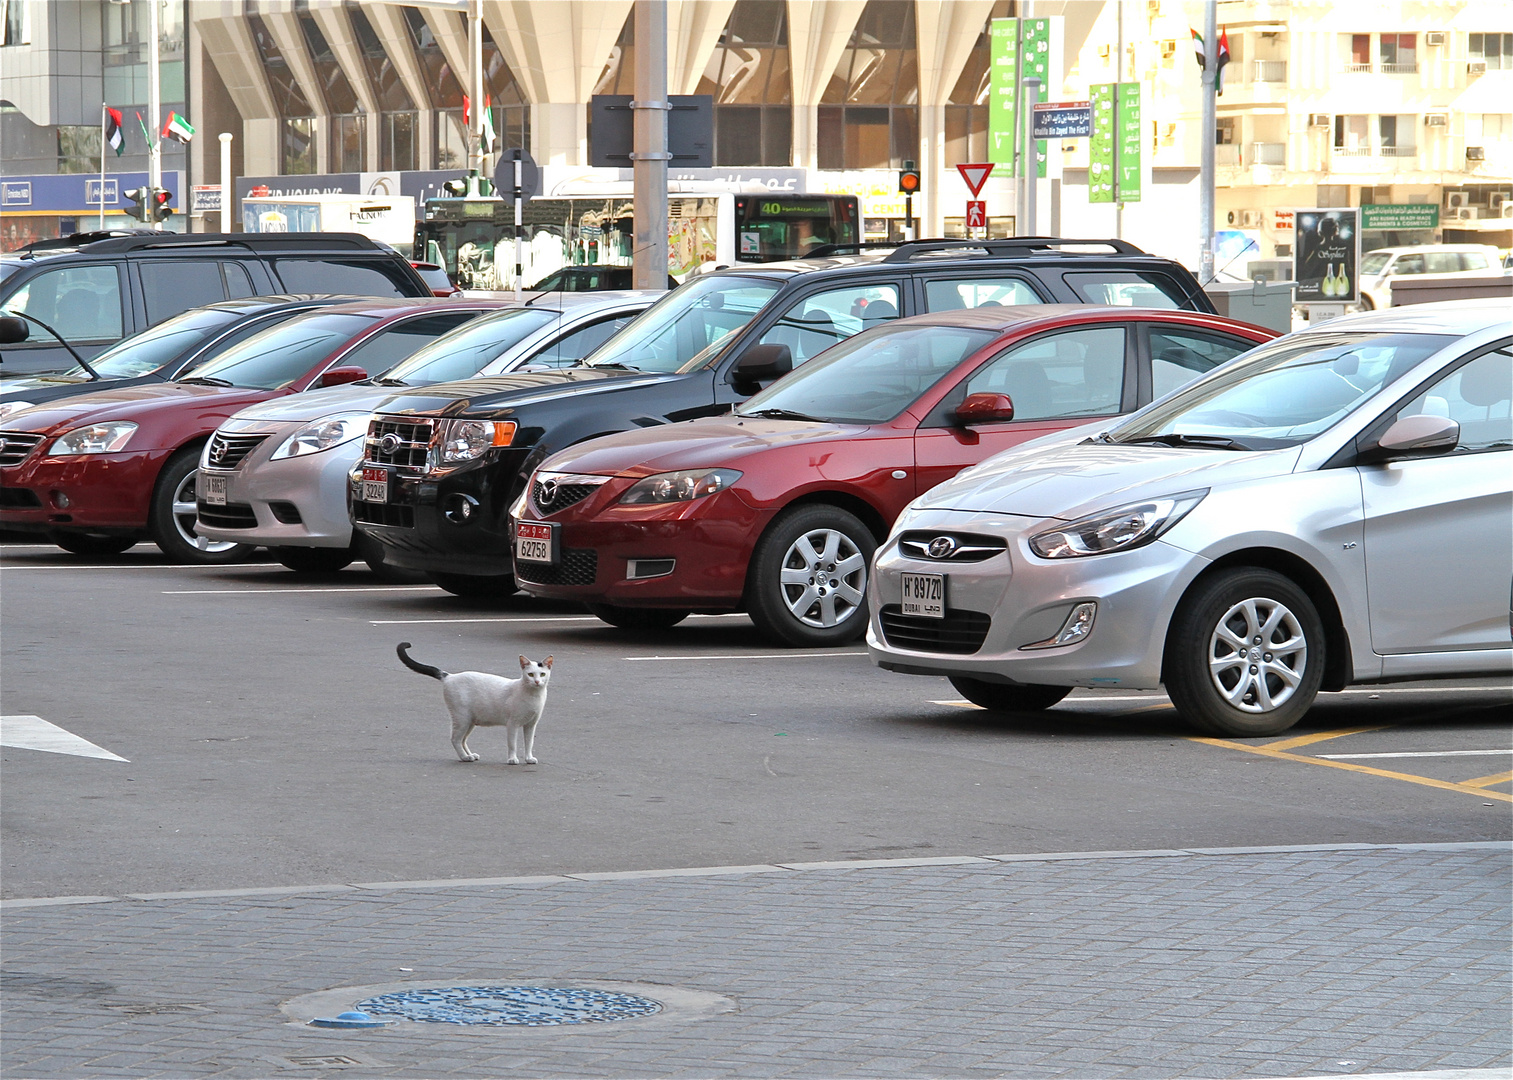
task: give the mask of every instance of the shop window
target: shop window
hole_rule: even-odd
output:
[[[818,164],[821,169],[900,168],[904,159],[919,159],[917,58],[915,44],[915,5],[909,0],[869,0],[831,79],[818,110]]]

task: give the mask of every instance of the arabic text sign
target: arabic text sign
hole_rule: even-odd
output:
[[[1089,137],[1092,132],[1092,110],[1090,102],[1035,104],[1034,109],[1034,136],[1038,139],[1061,139]]]
[[[1417,204],[1369,205],[1361,207],[1362,229],[1427,229],[1439,227],[1439,207],[1437,203]]]

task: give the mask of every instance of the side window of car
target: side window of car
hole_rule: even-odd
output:
[[[90,342],[113,342],[124,336],[120,274],[115,265],[85,265],[66,267],[43,272],[23,285],[5,301],[5,306],[14,312],[24,312],[49,325],[71,344]],[[30,339],[35,342],[52,342],[51,336],[33,329]]]
[[[1401,255],[1392,268],[1394,274],[1403,275],[1423,274],[1425,271],[1423,254]]]
[[[1177,282],[1168,275],[1152,271],[1134,271],[1106,270],[1063,274],[1063,279],[1074,292],[1089,303],[1143,308],[1176,309],[1189,306]]]
[[[144,293],[149,323],[155,324],[191,308],[224,300],[226,295],[217,263],[205,260],[167,259],[140,259],[137,264]]]
[[[931,312],[971,308],[1043,303],[1027,282],[1015,277],[975,277],[963,279],[933,279],[925,281],[926,307]]]
[[[1485,254],[1478,252],[1462,252],[1460,256],[1461,267],[1462,271],[1476,271],[1489,269],[1489,260]]]
[[[1484,354],[1471,361],[1437,382],[1399,411],[1393,419],[1422,414],[1451,418],[1460,425],[1460,437],[1455,453],[1466,453],[1513,448],[1513,417],[1509,414],[1513,401],[1513,345]]]
[[[1461,271],[1459,253],[1453,252],[1430,252],[1425,254],[1425,272],[1431,274],[1456,273]]]
[[[227,261],[221,264],[225,282],[227,298],[235,299],[257,295],[250,276],[246,268],[239,263]]]
[[[578,362],[606,341],[638,314],[626,313],[597,321],[574,331],[558,339],[531,359],[530,363],[562,367],[570,366]]]
[[[391,326],[373,335],[338,359],[337,366],[355,366],[363,368],[370,376],[374,376],[407,358],[424,345],[481,313],[476,311],[463,311],[408,320]]]
[[[1254,347],[1253,343],[1237,339],[1220,339],[1170,327],[1153,327],[1149,334],[1151,358],[1153,398],[1160,398],[1237,355]]]
[[[1008,395],[1013,403],[1015,420],[1056,419],[1119,413],[1123,397],[1126,350],[1126,329],[1118,326],[1098,326],[1050,334],[1010,348],[980,368],[967,381],[964,393],[996,393]]]
[[[831,290],[807,296],[791,305],[762,336],[760,342],[764,344],[783,344],[788,346],[795,367],[831,346],[864,330],[899,317],[899,289],[894,283],[875,283]]]
[[[289,293],[346,294],[381,297],[404,297],[411,294],[402,284],[397,268],[382,260],[333,257],[305,257],[301,258],[280,258],[273,260],[277,275]]]

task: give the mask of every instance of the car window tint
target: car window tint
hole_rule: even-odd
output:
[[[228,298],[239,298],[257,295],[247,268],[236,262],[225,262],[221,264],[225,278],[226,294]]]
[[[1223,339],[1195,334],[1181,329],[1164,327],[1150,329],[1153,398],[1160,398],[1220,364],[1253,347],[1254,343],[1238,339]]]
[[[1363,257],[1360,266],[1360,272],[1364,275],[1376,274],[1381,272],[1392,256],[1388,253],[1372,253]]]
[[[795,367],[835,344],[869,328],[899,317],[899,293],[896,285],[884,283],[842,288],[811,295],[792,304],[761,337],[760,344],[787,344]]]
[[[152,372],[190,352],[236,319],[235,313],[212,308],[184,312],[155,326],[120,341],[91,360],[91,366],[104,378],[131,378]],[[84,369],[76,367],[70,370],[69,375],[85,375]]]
[[[435,339],[383,374],[384,380],[394,380],[410,385],[424,385],[467,378],[491,369],[493,362],[534,332],[553,323],[558,317],[555,311],[532,308],[511,308],[482,315]]]
[[[123,336],[120,278],[117,268],[111,264],[67,267],[43,272],[21,286],[5,303],[11,311],[27,313],[49,325],[71,344],[83,342],[115,341]],[[34,331],[30,339],[35,342],[51,341],[51,335]]]
[[[613,366],[645,371],[669,372],[694,369],[709,361],[730,334],[744,327],[779,290],[779,280],[730,274],[711,275],[687,284],[655,303],[586,359],[590,366]]]
[[[144,259],[138,262],[149,322],[154,324],[189,309],[225,299],[225,293],[217,263],[201,260]]]
[[[1430,274],[1455,273],[1460,271],[1460,265],[1458,253],[1452,252],[1429,252],[1424,255],[1425,263],[1425,272]]]
[[[1063,275],[1064,281],[1088,303],[1147,308],[1173,309],[1187,306],[1182,291],[1174,280],[1165,274],[1147,271],[1103,270],[1105,271],[1068,273]]]
[[[1120,411],[1123,395],[1126,329],[1103,325],[1047,335],[1009,349],[977,370],[966,383],[966,394],[985,392],[1006,394],[1013,400],[1015,420],[1051,419],[1112,414]]]
[[[325,312],[301,316],[255,334],[215,359],[197,366],[185,377],[223,380],[239,387],[266,389],[281,389],[294,382],[372,323],[374,316]]]
[[[1461,430],[1455,453],[1468,453],[1513,447],[1513,416],[1509,413],[1513,400],[1513,348],[1503,348],[1477,358],[1434,384],[1398,412],[1393,419],[1422,414],[1449,418],[1457,422]]]
[[[981,307],[1003,306],[1040,303],[1041,299],[1025,281],[1015,278],[1001,278],[939,279],[929,280],[925,283],[927,308],[930,312]]]
[[[1460,254],[1462,269],[1466,271],[1485,270],[1489,265],[1489,261],[1485,254],[1477,252],[1465,252]]]
[[[561,367],[573,365],[606,341],[633,318],[635,313],[627,313],[597,321],[567,334],[551,343],[548,347],[528,359],[528,363]]]
[[[1393,266],[1393,273],[1402,275],[1421,274],[1425,272],[1423,255],[1419,254],[1401,256]]]
[[[410,292],[401,286],[397,268],[378,260],[344,259],[336,257],[317,258],[281,258],[274,260],[276,271],[286,291],[294,293],[343,294],[382,297],[405,297]]]
[[[340,366],[354,366],[363,368],[370,376],[383,372],[410,357],[418,350],[477,315],[476,311],[464,311],[403,321],[383,329],[340,358],[337,362]]]

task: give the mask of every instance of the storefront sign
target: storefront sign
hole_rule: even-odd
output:
[[[191,213],[217,212],[221,211],[221,185],[194,185],[191,190]]]
[[[1360,248],[1359,210],[1354,208],[1334,209],[1295,209],[1294,216],[1297,239],[1294,248],[1293,278],[1297,282],[1294,299],[1303,303],[1346,304],[1355,303],[1359,299],[1357,270]]]
[[[1362,228],[1399,230],[1414,229],[1431,229],[1439,227],[1439,205],[1430,203],[1420,204],[1368,205],[1360,208]]]
[[[65,174],[12,177],[0,181],[0,206],[10,215],[63,215],[99,213],[101,205],[101,176],[96,174]],[[144,186],[149,182],[146,171],[108,174],[104,185],[105,208],[108,212],[120,206],[119,192]],[[183,174],[181,170],[163,170],[162,187],[170,193],[170,205],[176,209],[182,208]]]

